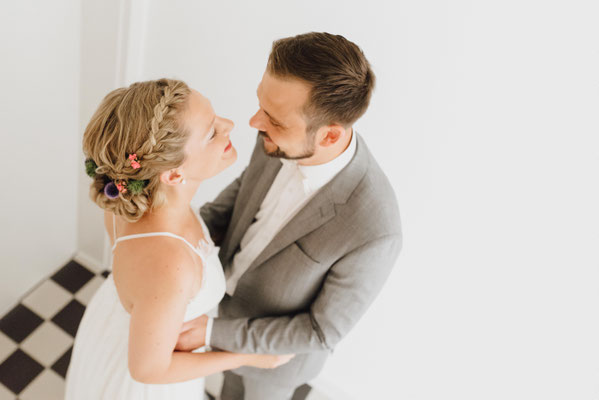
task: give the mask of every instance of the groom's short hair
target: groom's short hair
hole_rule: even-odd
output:
[[[364,114],[368,106],[375,83],[375,76],[366,57],[357,45],[340,35],[335,35],[324,32],[312,32],[277,40],[273,43],[266,71],[276,76],[284,78],[291,77],[303,80],[311,86],[310,96],[304,107],[308,132],[314,132],[321,126],[334,123],[349,127]]]

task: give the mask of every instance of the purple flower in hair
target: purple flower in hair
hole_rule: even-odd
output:
[[[104,193],[108,198],[113,199],[117,198],[119,194],[119,191],[117,187],[114,182],[110,181],[112,182],[107,183],[104,188]]]

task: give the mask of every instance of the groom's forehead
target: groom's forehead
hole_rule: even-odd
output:
[[[309,89],[308,85],[296,79],[275,77],[265,72],[262,80],[258,86],[257,90],[257,94],[262,106],[275,118],[282,117],[287,114],[296,113],[302,108],[309,95]]]

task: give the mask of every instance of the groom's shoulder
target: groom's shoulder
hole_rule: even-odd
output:
[[[357,226],[364,227],[372,234],[381,235],[400,233],[400,221],[399,208],[396,193],[389,179],[371,152],[362,136],[358,135],[358,147],[353,162],[358,164],[347,179],[354,179],[355,185],[344,204],[340,205],[338,208],[343,217]]]

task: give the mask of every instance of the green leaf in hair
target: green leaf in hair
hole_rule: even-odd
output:
[[[97,164],[90,158],[89,158],[85,160],[85,162],[86,174],[92,178],[94,178],[96,174]]]
[[[139,194],[143,191],[144,187],[150,182],[147,180],[130,180],[127,185],[127,189],[133,194]]]

